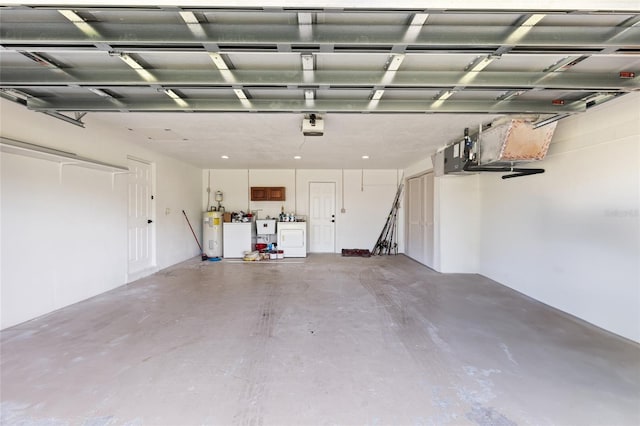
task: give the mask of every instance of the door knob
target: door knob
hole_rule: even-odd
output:
[[[147,223],[150,224],[153,222],[153,221],[149,219],[148,221],[147,219]]]

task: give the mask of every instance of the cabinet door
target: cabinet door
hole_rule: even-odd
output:
[[[269,200],[269,195],[268,188],[264,187],[251,187],[251,200],[254,201],[265,201]]]
[[[285,187],[273,187],[269,188],[269,200],[272,201],[285,201]]]

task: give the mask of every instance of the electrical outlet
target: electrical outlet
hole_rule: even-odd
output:
[[[165,215],[169,215],[171,212],[170,208],[166,208],[165,211]]]
[[[341,213],[346,213],[346,209],[344,208],[342,208],[341,211]]]

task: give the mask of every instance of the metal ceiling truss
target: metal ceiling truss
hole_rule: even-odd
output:
[[[30,61],[2,62],[0,69],[0,95],[33,109],[49,113],[99,111],[245,111],[289,112],[510,113],[541,113],[564,117],[628,92],[640,90],[640,79],[633,68],[622,73],[618,68],[571,70],[577,65],[604,54],[637,69],[640,54],[640,11],[586,11],[468,10],[361,8],[117,7],[80,7],[70,8],[11,6],[0,8],[0,55],[19,53]],[[320,55],[342,55],[352,63],[357,54],[371,62],[371,55],[386,55],[385,65],[379,68],[354,66],[350,69],[327,69],[317,65]],[[465,67],[402,69],[407,57],[415,55],[449,55],[456,64],[461,57],[472,58]],[[146,55],[159,52],[202,54],[207,60],[179,66],[152,66]],[[262,67],[236,67],[230,57],[258,53],[269,54]],[[500,66],[501,58],[519,59],[540,58],[538,70]],[[284,68],[278,55],[300,53],[300,60],[295,68]],[[544,24],[547,17],[580,16],[580,22]],[[85,54],[104,55],[102,64],[82,63]],[[391,13],[398,23],[377,19]],[[511,15],[517,16],[512,22],[503,23]],[[65,58],[74,57],[68,66]]]

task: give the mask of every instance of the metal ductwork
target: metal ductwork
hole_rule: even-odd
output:
[[[483,129],[475,136],[475,141],[469,134],[467,128],[463,139],[446,147],[434,155],[434,167],[436,175],[473,173],[482,172],[499,172],[510,173],[502,176],[503,179],[534,174],[544,173],[544,169],[520,167],[524,164],[544,159],[546,155],[557,124],[557,122],[536,128],[533,122],[523,119],[510,119],[495,122]]]

